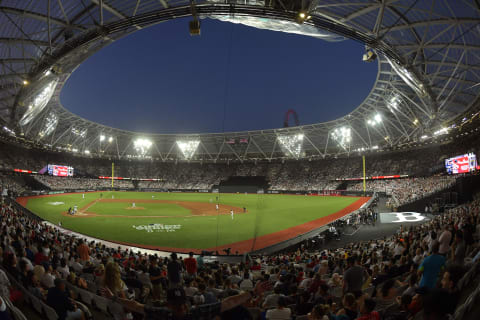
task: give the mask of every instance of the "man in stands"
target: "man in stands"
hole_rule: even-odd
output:
[[[440,271],[444,268],[446,260],[445,257],[439,254],[439,245],[438,241],[433,245],[432,250],[433,254],[425,258],[420,266],[418,270],[422,276],[419,287],[421,288],[423,287],[434,288],[436,285]]]
[[[349,292],[355,294],[358,298],[360,294],[361,296],[362,287],[366,280],[369,276],[368,273],[362,266],[358,265],[359,257],[352,256],[347,259],[348,269],[345,271],[343,279],[344,279],[344,291],[345,293]]]
[[[449,225],[445,223],[444,227],[444,231],[441,234],[438,240],[440,244],[439,250],[438,253],[444,256],[448,254],[450,249],[450,242],[452,238],[452,234],[449,229]]]
[[[170,288],[175,288],[179,286],[181,281],[181,269],[182,269],[180,264],[177,260],[177,256],[176,252],[171,254],[171,259],[168,263],[167,266],[169,285]]]
[[[77,249],[77,253],[80,258],[81,262],[85,262],[90,260],[90,255],[89,257],[90,251],[90,250],[87,244],[85,244],[83,240],[80,240]]]
[[[374,300],[370,298],[365,298],[362,304],[360,309],[361,315],[357,320],[380,320],[380,316],[378,312],[374,311],[376,304]]]
[[[193,278],[196,275],[197,271],[197,262],[195,258],[192,256],[194,255],[193,252],[190,252],[188,258],[184,259],[184,264],[187,272],[189,276]]]
[[[161,278],[162,278],[161,271],[158,265],[158,261],[156,257],[152,256],[150,260],[149,274],[151,283],[152,283],[152,291],[153,299],[156,300],[160,300],[162,291]]]
[[[83,312],[79,309],[69,295],[68,291],[66,289],[65,280],[64,280],[58,278],[54,280],[56,285],[48,290],[47,300],[47,304],[53,308],[56,312],[59,317],[59,320],[74,320],[79,319],[83,320],[84,318]]]

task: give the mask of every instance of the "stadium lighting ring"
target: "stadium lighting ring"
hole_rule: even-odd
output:
[[[301,132],[304,136],[301,154],[309,158],[334,156],[346,152],[340,143],[331,143],[330,132],[347,124],[351,129],[350,148],[381,148],[398,144],[415,145],[426,132],[433,132],[447,128],[466,115],[475,114],[476,102],[480,97],[476,68],[480,63],[480,38],[471,34],[477,32],[478,14],[464,1],[447,8],[445,2],[437,3],[426,11],[421,0],[411,7],[411,1],[403,0],[386,3],[382,11],[376,2],[361,2],[354,6],[348,0],[338,0],[333,7],[318,1],[307,1],[300,7],[297,2],[287,2],[283,8],[275,2],[270,6],[264,6],[263,2],[231,3],[216,0],[196,1],[195,9],[199,17],[216,19],[266,29],[301,34],[331,41],[350,39],[362,42],[377,55],[378,74],[374,85],[365,99],[348,114],[335,120],[296,127],[238,132],[195,134],[203,146],[195,150],[195,159],[206,161],[233,157],[240,161],[247,159],[263,159],[268,160],[285,157],[285,149],[277,148],[278,136],[287,136]],[[149,2],[109,1],[108,5],[99,5],[100,1],[93,1],[86,7],[74,0],[61,0],[62,5],[70,9],[66,11],[53,1],[46,11],[48,0],[41,0],[33,2],[16,1],[0,3],[0,25],[16,24],[16,28],[0,28],[0,44],[8,48],[0,52],[0,64],[9,66],[0,75],[0,119],[13,134],[34,142],[41,142],[48,116],[53,113],[58,117],[56,127],[49,135],[49,143],[52,148],[72,146],[83,151],[83,145],[95,145],[103,132],[115,138],[115,147],[104,150],[110,157],[131,156],[131,143],[139,136],[148,136],[155,148],[150,148],[152,157],[163,160],[187,159],[181,154],[171,153],[178,141],[186,135],[139,133],[108,127],[80,117],[65,109],[60,102],[60,92],[71,73],[91,55],[111,43],[141,29],[170,19],[191,16],[190,2],[186,0]],[[51,98],[39,99],[47,103],[34,107],[32,103],[46,84],[54,79],[59,82],[51,88]],[[242,152],[224,142],[241,137],[249,139]],[[303,11],[305,20],[299,25],[296,20]],[[376,113],[381,114],[381,130],[375,117]],[[73,132],[71,128],[85,133],[83,137]],[[323,107],[320,99],[319,104],[311,107]]]

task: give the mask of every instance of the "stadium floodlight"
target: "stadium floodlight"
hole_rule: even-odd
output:
[[[397,110],[398,110],[399,106],[401,102],[401,98],[397,95],[395,93],[389,100],[387,105],[389,109],[392,113]]]
[[[444,128],[446,127],[442,128],[434,132],[434,134],[435,136],[447,134],[448,132],[448,128]]]
[[[374,115],[372,119],[368,119],[367,122],[369,125],[374,126],[380,123],[381,121],[382,123],[382,117],[380,113],[378,113]]]
[[[84,153],[88,155],[90,154],[90,151],[88,150],[84,150]]]
[[[293,157],[297,159],[301,156],[303,147],[303,144],[304,134],[300,133],[296,134],[288,135],[281,135],[277,136],[277,139],[279,143],[282,150],[286,156]]]
[[[339,144],[339,146],[346,150],[349,146],[352,138],[351,137],[351,128],[349,127],[344,127],[337,128],[333,131],[331,133],[332,138]]]
[[[33,120],[37,116],[41,113],[41,112],[46,106],[52,97],[59,80],[55,79],[43,86],[37,88],[33,90],[32,94],[23,102],[27,109],[23,115],[19,122],[20,126],[24,126]]]
[[[49,113],[47,117],[44,119],[44,123],[43,127],[39,132],[38,134],[40,138],[47,136],[54,131],[58,123],[58,116],[54,113]]]
[[[87,129],[81,129],[74,127],[73,126],[71,130],[72,134],[73,134],[82,138],[85,138],[87,133]]]
[[[113,141],[113,137],[111,135],[108,140],[109,144],[110,143]]]
[[[29,83],[29,81],[28,80],[24,80],[22,81],[23,85],[27,86]]]
[[[137,138],[134,142],[134,147],[137,153],[141,156],[145,156],[148,151],[152,145],[152,142],[149,140],[145,138]]]
[[[379,146],[377,145],[373,146],[370,148],[373,150],[378,150],[379,148]]]
[[[99,136],[100,143],[101,141],[102,143],[105,139],[105,134],[104,136],[103,134]]]
[[[421,138],[423,140],[427,139],[428,137],[428,135],[422,135]]]
[[[188,160],[192,159],[200,143],[200,140],[177,140],[176,142],[178,147],[182,153],[185,159]]]

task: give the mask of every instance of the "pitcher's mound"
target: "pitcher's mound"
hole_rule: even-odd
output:
[[[143,210],[146,208],[139,206],[131,207],[131,206],[124,209],[131,210]]]

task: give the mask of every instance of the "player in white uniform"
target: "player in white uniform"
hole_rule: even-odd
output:
[[[232,221],[234,218],[234,213],[233,209],[230,210],[231,217]]]
[[[132,205],[133,208],[135,208],[135,202],[133,202]]]
[[[83,192],[82,197],[82,199],[85,199],[85,194]]]
[[[219,205],[217,203],[216,206],[215,205],[217,212],[219,209]]]

